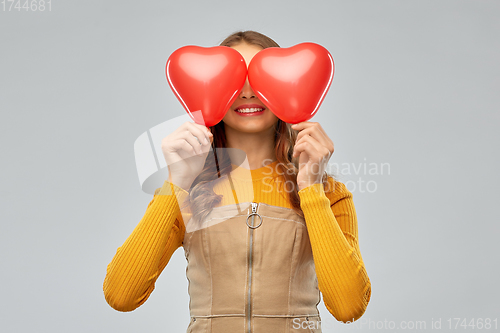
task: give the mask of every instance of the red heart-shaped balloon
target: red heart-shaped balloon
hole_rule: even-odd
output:
[[[315,43],[301,43],[289,48],[279,48],[275,47],[267,48],[257,53],[250,62],[248,69],[248,77],[250,85],[259,98],[277,117],[286,122],[294,124],[311,119],[319,108],[332,82],[334,73],[334,61],[327,49]]]
[[[197,123],[210,127],[220,122],[237,97],[245,82],[247,73],[247,67],[244,59],[239,52],[229,47],[223,46],[208,47],[190,46],[184,46],[173,52],[168,59],[166,65],[166,76],[170,87],[189,115]]]

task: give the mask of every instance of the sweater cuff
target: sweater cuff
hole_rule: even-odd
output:
[[[163,187],[156,189],[154,195],[167,196],[175,195],[176,198],[180,206],[182,204],[189,194],[187,191],[180,187],[168,181],[164,181]]]
[[[300,203],[302,210],[306,209],[330,208],[330,201],[326,195],[325,195],[323,183],[316,183],[302,189],[298,192],[300,199]]]

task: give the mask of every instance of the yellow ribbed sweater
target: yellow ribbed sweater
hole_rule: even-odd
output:
[[[351,194],[343,183],[336,181],[329,177],[328,188],[324,188],[323,184],[314,184],[299,191],[300,202],[310,239],[318,282],[325,306],[336,319],[343,322],[351,322],[360,318],[366,309],[371,295],[371,283],[366,271],[359,248],[357,218]],[[185,229],[184,221],[190,213],[180,212],[179,205],[189,193],[165,180],[163,187],[157,189],[142,219],[122,246],[118,248],[114,257],[108,266],[103,288],[105,298],[109,305],[118,311],[132,311],[144,303],[153,291],[156,280],[166,266],[175,250],[182,245]],[[222,205],[234,204],[236,199],[239,202],[259,202],[288,208],[292,208],[282,187],[278,186],[281,178],[276,168],[278,161],[258,169],[250,170],[234,166],[231,173],[232,187],[225,176],[214,183],[214,193],[223,195]]]

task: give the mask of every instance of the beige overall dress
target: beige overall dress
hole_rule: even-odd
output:
[[[305,220],[291,209],[259,203],[247,202],[214,208],[204,221],[197,223],[187,223],[183,246],[187,263],[186,273],[188,280],[190,319],[186,333],[250,333],[321,332],[321,320],[317,306],[320,301],[320,296],[311,247]]]

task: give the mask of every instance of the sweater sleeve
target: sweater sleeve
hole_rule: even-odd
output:
[[[362,259],[358,242],[358,234],[357,219],[352,197],[352,193],[348,191],[344,184],[336,181],[329,177],[329,184],[332,191],[325,193],[323,184],[314,184],[299,191],[300,200],[310,239],[318,282],[319,289],[322,293],[325,306],[336,319],[345,323],[355,321],[362,316],[366,309],[371,296],[371,284]]]
[[[117,249],[116,253],[108,266],[103,285],[103,289],[106,300],[111,307],[119,311],[132,311],[144,303],[148,298],[154,289],[155,282],[167,264],[175,250],[182,245],[185,227],[180,212],[179,206],[189,194],[183,189],[166,181],[161,188],[156,189],[153,199],[149,204],[144,215],[139,223],[121,247]]]

